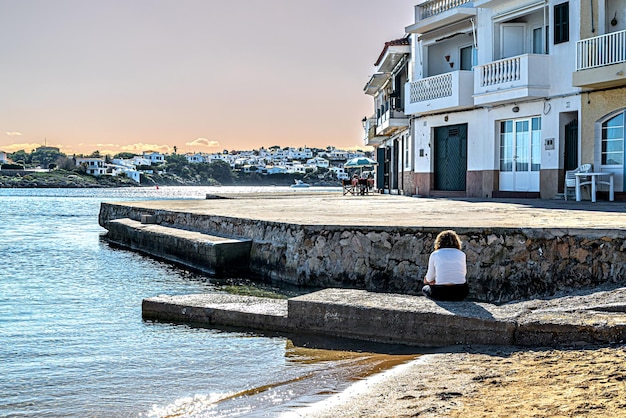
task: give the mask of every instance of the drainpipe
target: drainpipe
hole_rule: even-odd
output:
[[[594,33],[595,33],[594,15],[594,11],[593,0],[590,0],[591,19],[591,32]]]

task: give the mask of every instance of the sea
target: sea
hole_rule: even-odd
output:
[[[170,295],[225,292],[281,297],[302,294],[312,290],[258,282],[249,277],[211,277],[140,254],[109,245],[102,237],[106,232],[97,222],[101,202],[171,199],[204,199],[207,194],[259,192],[299,192],[288,187],[138,187],[113,189],[0,189],[0,417],[203,417],[276,416],[321,403],[330,395],[340,392],[355,381],[409,359],[400,350],[366,346],[353,342],[268,335],[236,329],[214,329],[142,320],[141,299],[162,294]],[[311,187],[309,191],[337,191]]]

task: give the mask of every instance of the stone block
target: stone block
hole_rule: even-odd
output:
[[[515,324],[510,321],[499,320],[482,305],[471,302],[436,302],[424,297],[394,294],[373,293],[359,290],[341,289],[325,289],[317,292],[289,299],[288,304],[288,316],[292,325],[298,329],[323,333],[327,335],[384,343],[403,344],[422,346],[442,346],[460,344],[484,344],[505,345],[513,343]]]
[[[144,224],[156,224],[157,222],[156,217],[155,215],[147,214],[142,214],[141,217],[141,223]]]
[[[119,245],[193,268],[211,274],[218,274],[232,272],[245,272],[249,270],[250,258],[251,240],[246,240],[210,235],[192,231],[158,225],[141,223],[127,218],[109,221],[109,231],[106,238]]]

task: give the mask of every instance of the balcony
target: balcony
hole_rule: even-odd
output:
[[[473,1],[469,0],[429,0],[415,6],[415,23],[405,28],[407,33],[413,33],[422,34],[451,24],[476,15],[476,10],[473,6]]]
[[[626,85],[626,30],[577,41],[576,64],[576,72],[573,73],[573,85],[577,87],[592,88],[603,88]]]
[[[488,105],[547,97],[549,92],[549,78],[550,56],[537,54],[525,54],[496,61],[476,67],[474,71],[474,105]]]
[[[377,146],[381,145],[384,140],[388,138],[387,136],[376,136],[377,124],[377,119],[374,117],[370,117],[364,121],[364,145],[369,146]]]
[[[472,96],[473,92],[473,71],[455,71],[422,79],[405,84],[405,95],[408,99],[405,109],[405,114],[425,114],[464,108],[473,106],[474,101]]]
[[[398,111],[388,107],[385,111],[381,113],[376,122],[377,126],[376,125],[375,136],[390,136],[409,127],[409,121],[403,112]]]
[[[408,38],[402,38],[394,41],[386,42],[382,52],[375,64],[378,68],[378,73],[391,73],[397,65],[404,57],[408,57],[410,54],[410,42]]]
[[[388,73],[377,73],[372,75],[369,80],[364,87],[364,92],[368,95],[375,96],[386,83],[390,79],[391,75]]]

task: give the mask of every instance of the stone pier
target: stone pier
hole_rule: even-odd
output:
[[[227,195],[222,199],[102,203],[99,223],[110,232],[113,241],[123,242],[123,238],[112,233],[116,220],[123,219],[139,222],[147,216],[161,227],[195,232],[249,243],[249,259],[246,268],[255,275],[291,284],[329,288],[356,288],[370,291],[412,295],[419,294],[435,236],[443,229],[455,229],[461,237],[468,262],[468,278],[471,300],[495,303],[549,296],[559,292],[626,283],[626,204],[622,202],[585,202],[530,200],[507,201],[460,199],[430,199],[383,195],[359,196],[343,196],[339,193],[286,193],[282,194],[250,194]],[[207,259],[193,259],[189,264],[203,271],[213,262]],[[153,250],[150,254],[166,258],[171,250]]]

